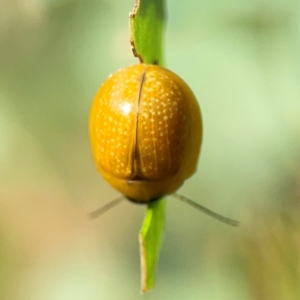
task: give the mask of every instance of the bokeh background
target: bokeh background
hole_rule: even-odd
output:
[[[165,47],[166,65],[187,81],[200,101],[204,120],[204,140],[198,172],[180,189],[181,193],[218,212],[241,221],[241,226],[237,229],[222,224],[196,211],[175,199],[167,198],[167,225],[155,289],[142,297],[146,299],[206,299],[213,300],[258,299],[287,300],[300,298],[300,79],[300,2],[296,0],[210,0],[185,1],[168,1],[168,18]],[[146,208],[125,202],[94,222],[85,217],[88,212],[116,197],[118,193],[108,186],[96,172],[91,157],[87,132],[88,111],[92,98],[102,81],[111,73],[120,68],[137,62],[131,52],[128,41],[128,13],[133,8],[134,0],[0,0],[0,300],[47,300],[140,299],[139,259],[137,234]]]

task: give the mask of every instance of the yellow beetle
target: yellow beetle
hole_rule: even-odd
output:
[[[113,74],[102,84],[93,101],[90,114],[89,132],[93,157],[97,168],[108,183],[130,200],[137,202],[149,202],[160,198],[165,195],[173,193],[195,172],[199,155],[202,138],[202,120],[199,106],[193,93],[186,83],[178,76],[167,69],[154,65],[138,64],[120,70]]]
[[[199,105],[193,93],[186,83],[178,76],[167,69],[155,65],[139,64],[119,70],[113,74],[102,84],[93,101],[90,113],[89,132],[91,145],[94,161],[98,170],[106,181],[129,200],[138,203],[148,203],[159,199],[166,195],[171,194],[181,200],[215,218],[230,225],[237,226],[238,222],[218,214],[191,200],[174,192],[196,171],[202,139],[202,120]],[[90,217],[95,218],[121,201],[123,197],[116,199],[91,213]]]

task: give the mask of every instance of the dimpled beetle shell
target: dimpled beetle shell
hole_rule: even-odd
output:
[[[149,202],[176,191],[196,170],[202,138],[202,123],[200,109],[194,94],[183,80],[171,71],[155,65],[139,64],[122,69],[113,74],[102,84],[93,101],[90,113],[89,132],[93,156],[97,169],[108,183],[130,200],[137,202]]]

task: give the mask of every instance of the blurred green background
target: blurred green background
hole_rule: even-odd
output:
[[[300,224],[299,220],[300,174],[300,1],[282,0],[191,0],[187,2],[168,0],[168,21],[166,33],[165,54],[167,67],[180,75],[192,88],[201,105],[204,121],[204,140],[198,171],[178,192],[218,212],[241,221],[241,226],[237,229],[221,224],[176,200],[168,198],[167,225],[155,289],[142,297],[146,299],[207,299],[211,300],[260,299],[300,299]],[[87,132],[88,111],[92,99],[101,82],[111,73],[120,68],[138,62],[133,58],[128,41],[128,13],[133,8],[134,0],[1,0],[0,7],[0,300],[15,300],[140,299],[139,259],[137,234],[146,208],[125,202],[95,221],[90,221],[85,214],[119,195],[98,176],[92,161]]]

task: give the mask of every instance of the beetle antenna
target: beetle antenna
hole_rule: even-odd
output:
[[[89,213],[88,212],[88,216],[92,219],[94,219],[98,217],[112,208],[118,204],[124,199],[123,195],[122,197],[119,197],[107,203],[93,211]]]
[[[234,226],[238,227],[240,222],[226,217],[216,213],[217,212],[212,211],[196,202],[192,201],[192,200],[185,197],[176,193],[171,194],[176,198],[188,204],[197,209],[214,218],[228,225]]]

